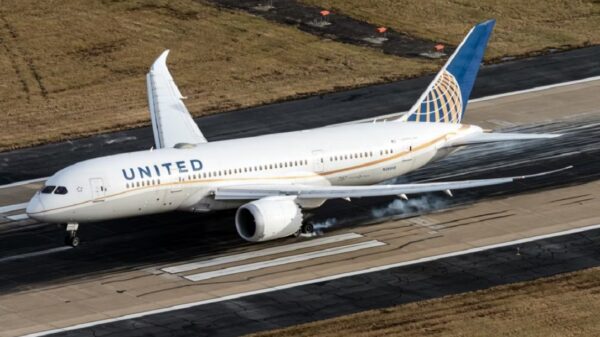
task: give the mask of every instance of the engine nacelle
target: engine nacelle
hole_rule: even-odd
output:
[[[302,227],[302,213],[298,204],[294,201],[295,197],[278,196],[261,199],[245,204],[238,208],[235,219],[238,234],[244,239],[251,242],[256,242],[272,240],[289,236],[297,232]]]

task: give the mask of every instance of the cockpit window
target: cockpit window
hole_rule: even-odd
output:
[[[62,186],[58,186],[54,192],[54,194],[58,194],[63,195],[68,193],[68,191],[66,187]]]
[[[50,186],[45,186],[41,191],[41,193],[48,194],[52,193],[55,190],[56,186],[48,185]]]

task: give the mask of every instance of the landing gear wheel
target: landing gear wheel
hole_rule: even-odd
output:
[[[77,247],[78,246],[80,242],[80,238],[77,236],[76,235],[72,236],[68,235],[65,240],[65,244],[73,247]]]
[[[313,224],[309,223],[303,225],[301,230],[304,234],[305,233],[309,234],[314,232],[314,229]]]
[[[77,247],[80,243],[80,239],[77,235],[78,225],[77,223],[70,223],[66,225],[65,230],[66,228],[65,244],[73,247]]]

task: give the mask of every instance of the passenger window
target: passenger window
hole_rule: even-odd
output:
[[[41,191],[41,193],[46,194],[51,194],[54,190],[57,187],[55,186],[49,185],[51,186],[45,186]]]
[[[58,186],[54,192],[54,194],[64,195],[68,193],[68,190],[63,186],[59,186],[59,188]]]

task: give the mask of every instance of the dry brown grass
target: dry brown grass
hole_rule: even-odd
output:
[[[317,336],[321,337],[348,336],[359,337],[382,336],[474,337],[483,336],[567,337],[572,336],[600,336],[600,269],[595,268],[541,279],[534,281],[496,287],[485,290],[408,304],[386,309],[370,311],[268,332],[253,334],[254,337]]]
[[[405,0],[300,0],[307,3],[347,14],[356,18],[380,25],[384,25],[409,34],[434,40],[455,44],[461,41],[465,33],[474,23],[493,18],[497,20],[490,48],[486,55],[487,59],[508,55],[520,55],[552,47],[563,48],[600,43],[600,1],[594,0],[467,0],[427,0],[423,1]]]
[[[89,1],[85,0],[58,1],[4,0],[0,9],[0,75],[3,80],[0,86],[1,125],[0,150],[65,139],[106,131],[148,124],[149,118],[146,107],[145,74],[152,61],[166,48],[172,49],[169,62],[173,75],[183,94],[189,97],[186,103],[195,116],[236,108],[251,106],[304,94],[333,90],[337,87],[351,87],[407,76],[415,76],[435,69],[434,63],[385,55],[375,50],[323,40],[288,26],[279,25],[244,13],[220,10],[208,4],[192,0]]]
[[[183,93],[189,97],[187,104],[191,112],[197,116],[237,108],[252,106],[308,94],[358,86],[418,75],[435,70],[439,63],[384,55],[380,51],[320,39],[289,26],[279,25],[244,13],[220,10],[209,4],[193,0],[63,1],[4,0],[0,5],[0,104],[2,111],[0,115],[0,151],[25,146],[149,124],[146,105],[144,74],[155,57],[165,48],[172,49],[169,65]],[[578,1],[537,0],[532,2],[489,0],[442,1],[304,0],[328,7],[333,7],[357,17],[426,38],[457,43],[472,23],[490,17],[500,19],[492,44],[492,56],[523,53],[552,46],[598,43],[600,22],[598,2]]]

